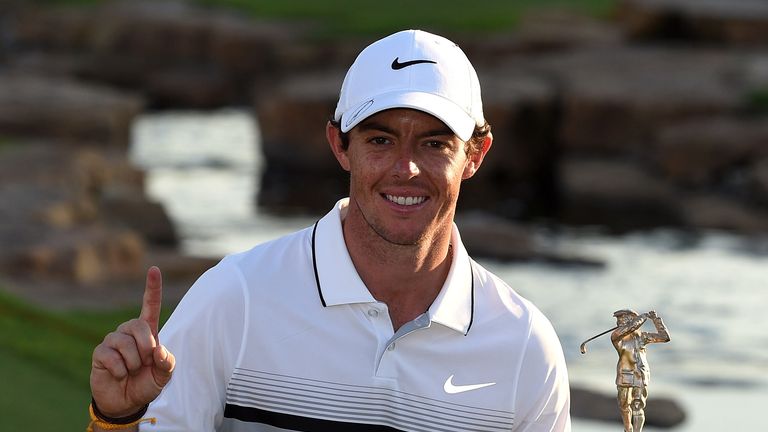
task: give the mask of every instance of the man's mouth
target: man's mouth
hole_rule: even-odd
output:
[[[427,198],[423,196],[416,196],[418,197],[410,196],[406,197],[402,196],[396,196],[387,194],[385,195],[386,199],[390,201],[399,205],[407,206],[416,205],[423,203]]]

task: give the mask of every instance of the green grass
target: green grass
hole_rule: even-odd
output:
[[[0,291],[0,377],[3,389],[0,393],[0,430],[51,431],[55,430],[66,431],[84,430],[88,422],[87,407],[90,399],[89,378],[92,350],[105,336],[122,322],[137,316],[139,308],[93,311],[51,312],[31,305]],[[162,319],[163,323],[170,313],[166,311]]]
[[[321,23],[326,36],[349,34],[379,34],[412,27],[451,32],[493,32],[513,28],[518,22],[522,14],[529,10],[555,7],[568,9],[597,17],[606,17],[615,6],[616,0],[480,0],[472,2],[452,0],[391,0],[384,2],[340,0],[317,1],[313,0],[269,1],[241,0],[197,0],[202,4],[213,6],[223,6],[244,11],[255,17],[265,17],[302,19]]]
[[[752,90],[747,96],[747,105],[750,111],[762,114],[768,113],[768,87]]]
[[[319,37],[330,37],[354,34],[379,35],[406,28],[419,28],[453,34],[463,32],[495,32],[513,28],[518,22],[522,14],[530,10],[556,7],[599,17],[606,17],[612,10],[617,0],[480,0],[469,2],[462,0],[391,0],[385,1],[319,0],[194,0],[199,4],[214,7],[221,7],[242,11],[254,17],[306,20],[320,24]],[[88,5],[103,3],[98,0],[39,0],[40,3],[59,5],[65,4]]]

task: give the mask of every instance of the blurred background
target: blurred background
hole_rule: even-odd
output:
[[[648,347],[652,374],[646,431],[743,431],[759,429],[758,416],[768,398],[768,335],[766,331],[768,226],[768,2],[757,0],[601,0],[349,2],[213,0],[185,1],[6,1],[0,2],[0,380],[0,430],[83,430],[88,420],[90,354],[106,333],[138,312],[146,267],[159,264],[165,276],[165,318],[196,277],[223,256],[310,225],[346,193],[347,179],[326,147],[323,126],[332,114],[344,74],[362,47],[394,31],[412,27],[437,32],[460,44],[474,64],[481,80],[486,118],[493,126],[495,143],[479,173],[463,185],[457,220],[469,253],[548,314],[563,342],[573,388],[574,432],[621,431],[614,393],[615,352],[606,336],[589,343],[587,356],[578,353],[580,342],[615,325],[612,311],[628,307],[644,312],[654,308],[669,326],[673,342]]]

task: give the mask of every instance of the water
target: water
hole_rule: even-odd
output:
[[[509,264],[486,260],[480,261],[546,312],[563,342],[572,383],[613,393],[615,353],[606,335],[591,342],[584,357],[577,348],[584,339],[616,325],[611,315],[614,310],[631,307],[642,312],[655,308],[669,327],[673,342],[648,347],[653,376],[650,398],[662,394],[682,401],[690,418],[674,432],[743,431],[762,429],[756,419],[768,400],[768,334],[766,328],[768,241],[715,233],[696,238],[673,231],[657,231],[612,238],[591,232],[570,231],[555,236],[540,232],[538,239],[565,252],[602,259],[608,265],[603,269],[560,268],[541,264]],[[260,212],[254,204],[262,162],[258,142],[259,130],[250,113],[231,110],[205,113],[177,112],[144,115],[135,123],[131,158],[148,171],[147,188],[151,197],[163,202],[181,232],[183,250],[191,255],[218,256],[250,248],[256,244],[310,225],[318,216],[279,218]],[[574,432],[620,431],[618,426],[574,419]]]

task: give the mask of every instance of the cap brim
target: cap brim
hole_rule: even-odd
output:
[[[471,137],[477,122],[460,107],[451,101],[435,94],[418,92],[394,92],[377,96],[376,98],[364,102],[345,112],[340,120],[342,132],[347,132],[365,119],[376,113],[389,109],[398,108],[409,108],[425,112],[434,116],[443,122],[463,141],[468,141]]]

